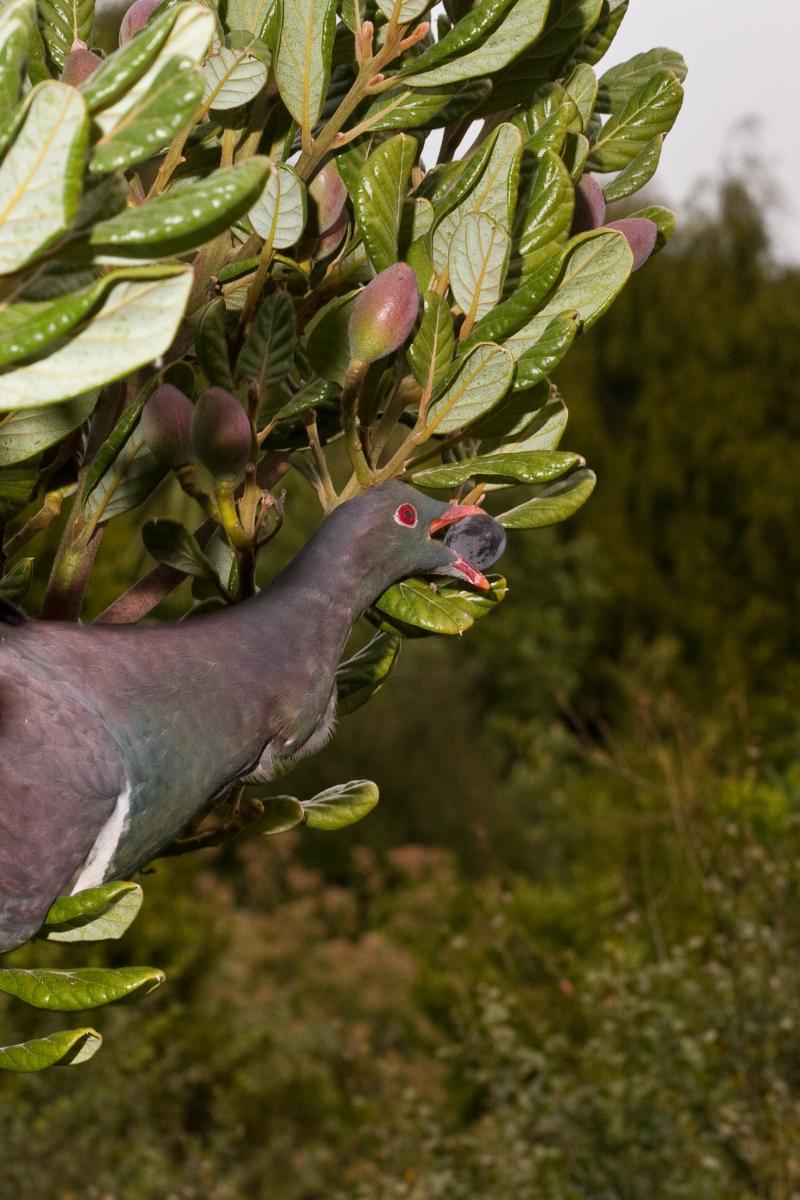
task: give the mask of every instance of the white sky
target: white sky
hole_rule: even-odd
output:
[[[800,261],[800,174],[798,116],[800,105],[800,0],[636,0],[632,0],[619,33],[598,69],[602,70],[637,53],[662,44],[682,52],[689,66],[684,107],[672,132],[668,135],[654,187],[679,212],[699,179],[712,180],[720,174],[723,164],[742,159],[753,148],[765,161],[783,196],[773,225],[775,257]],[[738,128],[746,117],[755,117],[760,122],[748,140]]]

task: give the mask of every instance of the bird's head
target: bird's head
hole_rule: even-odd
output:
[[[451,575],[484,590],[490,586],[481,569],[495,562],[505,549],[505,533],[495,520],[477,506],[442,503],[399,481],[392,481],[372,489],[336,509],[326,522],[346,530],[350,544],[371,574],[380,577],[384,585],[414,574]]]

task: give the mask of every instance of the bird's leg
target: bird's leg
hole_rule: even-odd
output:
[[[228,801],[232,807],[228,816],[192,834],[177,838],[163,851],[161,856],[177,856],[197,850],[219,845],[240,833],[264,814],[264,804],[256,798],[245,800],[243,796],[243,788],[239,785],[233,784],[220,799]]]

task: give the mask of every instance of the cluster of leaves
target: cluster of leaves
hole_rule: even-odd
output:
[[[648,182],[681,104],[684,63],[673,51],[652,50],[598,77],[594,70],[624,18],[628,0],[453,0],[432,32],[426,0],[229,0],[224,5],[138,1],[126,18],[120,47],[103,59],[93,51],[92,0],[6,0],[0,9],[0,513],[0,599],[24,605],[37,564],[24,550],[69,505],[39,615],[77,620],[97,549],[109,523],[148,500],[167,475],[199,504],[206,519],[194,533],[169,517],[148,523],[142,537],[159,566],[101,615],[108,622],[141,619],[184,578],[193,578],[194,611],[237,602],[254,592],[257,557],[284,520],[278,481],[292,468],[312,484],[325,511],[364,489],[398,476],[473,500],[521,484],[534,492],[498,518],[509,530],[536,528],[566,519],[590,496],[595,478],[578,455],[559,450],[568,412],[549,377],[577,337],[608,309],[637,265],[672,236],[673,215],[657,206],[606,225],[605,203],[627,198]],[[372,618],[380,633],[340,674],[341,705],[346,712],[369,699],[393,667],[402,636],[462,632],[505,596],[505,580],[496,576],[486,597],[452,585],[406,580],[379,597]],[[170,463],[145,417],[165,389],[193,406],[194,458]],[[271,819],[285,829],[312,812],[293,800]],[[226,819],[192,846],[241,827],[238,797]],[[230,467],[229,445],[244,429],[244,450]]]

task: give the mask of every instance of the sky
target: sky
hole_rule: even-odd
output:
[[[684,106],[674,128],[667,137],[654,188],[679,214],[700,178],[712,183],[726,165],[748,160],[753,150],[766,162],[782,196],[772,223],[775,257],[800,262],[800,160],[797,153],[800,86],[796,57],[800,48],[800,0],[662,0],[632,0],[619,33],[599,67],[600,71],[641,51],[662,45],[681,51],[689,66]],[[741,128],[748,116],[759,122],[748,131]]]

